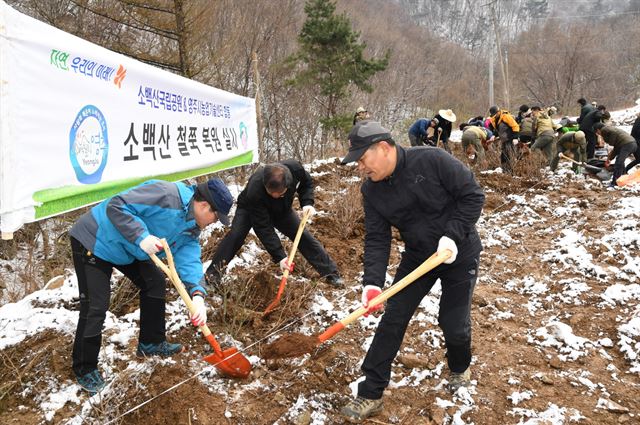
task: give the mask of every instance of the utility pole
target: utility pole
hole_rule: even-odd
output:
[[[263,124],[261,106],[262,99],[260,83],[260,76],[258,68],[258,59],[257,54],[254,50],[252,53],[252,67],[254,80],[255,92],[255,101],[256,111],[257,125],[258,143],[258,147],[259,157],[261,157],[265,154],[263,142]]]
[[[495,105],[494,92],[494,49],[493,36],[489,31],[489,39],[490,37],[489,44],[489,90],[488,94],[489,100],[489,104],[488,108]]]
[[[501,45],[500,42],[500,38],[496,15],[495,6],[496,0],[490,4],[493,23],[496,41],[496,45],[498,53],[498,57],[500,62],[503,79],[504,89],[504,93],[505,109],[510,109],[509,88],[508,80],[505,62],[503,59]]]

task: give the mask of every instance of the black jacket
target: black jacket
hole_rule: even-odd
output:
[[[438,128],[442,128],[442,132],[440,136],[440,140],[444,143],[447,143],[450,137],[452,130],[452,123],[438,114],[433,118],[437,118],[439,122],[435,129],[436,132],[435,135],[437,141],[437,134]]]
[[[636,142],[640,144],[640,114],[637,119],[635,121],[632,127],[630,135],[636,140]]]
[[[599,109],[594,109],[594,110],[586,114],[580,122],[579,127],[580,130],[593,133],[594,132],[593,127],[594,124],[601,121],[603,115],[602,111],[598,110]]]
[[[452,264],[439,267],[453,267],[460,259],[478,255],[482,247],[475,225],[481,213],[485,196],[470,170],[446,151],[430,147],[418,147],[407,149],[397,146],[398,161],[392,176],[380,182],[366,181],[361,188],[364,201],[366,235],[365,240],[364,273],[363,284],[383,286],[389,259],[391,239],[391,227],[397,227],[405,244],[405,255],[415,256],[419,260],[425,260],[436,252],[439,239],[445,235],[455,241],[459,251],[457,260]]]
[[[314,204],[313,183],[311,176],[297,160],[286,160],[279,163],[288,167],[292,175],[292,180],[284,196],[278,199],[272,198],[267,192],[263,183],[264,168],[260,167],[250,178],[247,185],[238,197],[237,207],[249,211],[253,229],[260,240],[275,262],[277,262],[286,257],[284,250],[274,228],[274,222],[285,215],[292,207],[295,194],[297,192],[301,207]]]
[[[580,124],[587,114],[596,110],[596,108],[589,104],[587,104],[583,106],[582,105],[580,115],[577,119],[577,123],[579,123]]]

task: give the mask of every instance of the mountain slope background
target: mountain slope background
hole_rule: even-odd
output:
[[[351,118],[357,106],[364,105],[374,117],[392,129],[397,140],[406,139],[406,129],[416,117],[434,115],[439,109],[452,109],[461,120],[486,113],[489,106],[489,57],[494,57],[495,103],[515,111],[522,102],[557,106],[561,115],[576,115],[579,110],[576,101],[580,96],[606,105],[612,110],[631,106],[640,95],[640,1],[581,0],[575,1],[545,0],[488,0],[482,3],[462,0],[337,0],[337,13],[344,13],[367,46],[365,56],[380,58],[389,50],[391,55],[388,68],[372,77],[373,92],[367,93],[352,89],[338,108]],[[286,59],[298,50],[297,37],[306,18],[301,0],[227,0],[186,2],[182,0],[149,0],[145,1],[105,0],[99,2],[74,0],[9,0],[10,5],[43,21],[103,46],[222,89],[243,95],[255,97],[257,81],[252,70],[253,53],[257,56],[263,117],[264,161],[270,161],[293,156],[308,162],[319,158],[323,105],[316,86],[294,87],[288,84],[292,70],[285,66]],[[324,152],[334,149],[336,154],[344,147],[344,139],[330,141]],[[507,75],[509,103],[506,98],[500,55]],[[500,38],[501,55],[487,44]]]

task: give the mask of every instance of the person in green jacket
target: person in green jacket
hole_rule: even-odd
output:
[[[550,166],[553,158],[557,155],[555,151],[555,125],[547,112],[543,111],[540,106],[534,106],[531,108],[533,117],[533,126],[536,137],[534,144],[531,146],[531,150],[540,149],[545,155]]]
[[[486,162],[484,145],[486,145],[494,140],[495,138],[492,132],[484,127],[471,125],[467,123],[461,123],[459,129],[463,132],[461,140],[463,150],[470,162],[477,164],[482,168],[486,168],[487,163]],[[467,152],[472,148],[475,153],[467,154]]]
[[[615,159],[614,170],[610,186],[615,186],[617,180],[621,175],[626,174],[625,167],[625,160],[636,151],[636,144],[635,140],[630,134],[619,128],[606,125],[600,122],[593,125],[594,132],[602,138],[604,142],[613,147],[613,149],[609,154],[605,165],[608,166],[610,161]]]
[[[582,162],[586,161],[586,138],[584,132],[580,131],[575,132],[568,132],[562,135],[558,140],[556,144],[556,151],[559,153],[553,159],[550,165],[551,170],[555,171],[557,168],[559,160],[559,154],[561,153],[572,158],[578,162]],[[572,168],[575,172],[579,172],[579,167],[575,162]]]
[[[561,127],[557,130],[557,131],[559,135],[568,133],[569,132],[575,132],[579,131],[579,124],[575,121],[570,120],[569,117],[566,116],[561,119],[559,123]]]

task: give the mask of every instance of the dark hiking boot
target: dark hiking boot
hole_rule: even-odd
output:
[[[359,423],[365,419],[375,415],[382,411],[383,406],[382,399],[374,400],[364,398],[359,396],[350,402],[341,409],[341,414],[344,415],[348,422]]]
[[[164,341],[160,343],[139,343],[136,354],[138,357],[159,356],[164,357],[168,357],[180,353],[184,351],[184,347],[180,344],[176,343],[171,343]]]
[[[459,388],[464,387],[468,387],[470,384],[470,368],[468,367],[463,373],[450,372],[449,377],[448,388],[451,393],[455,393]]]
[[[330,274],[325,277],[326,282],[332,286],[336,288],[340,288],[344,287],[344,279],[338,275],[336,274]]]
[[[92,396],[102,390],[106,385],[100,373],[96,368],[94,370],[81,376],[76,375],[76,379],[79,385],[85,390]]]

